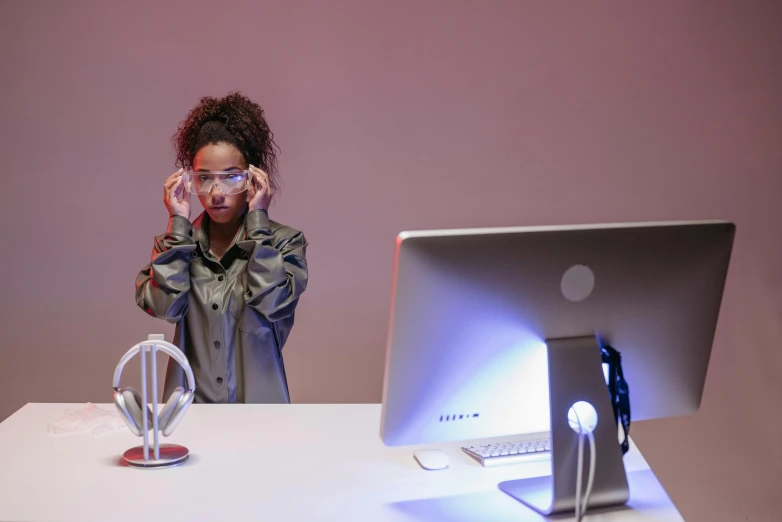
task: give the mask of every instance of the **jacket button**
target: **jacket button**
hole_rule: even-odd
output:
[[[218,305],[215,303],[216,304],[212,304],[212,308],[213,310],[217,310],[218,309]]]
[[[221,386],[223,382],[223,378],[221,377],[217,377],[216,382],[218,386]]]
[[[222,346],[221,345],[220,341],[215,341],[214,343],[214,347],[217,349],[218,349]]]
[[[218,277],[218,281],[223,281],[224,279],[224,275],[223,277],[222,275]]]

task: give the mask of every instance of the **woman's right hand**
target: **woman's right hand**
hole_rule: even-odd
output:
[[[183,178],[184,169],[180,169],[167,178],[164,184],[164,203],[171,217],[178,215],[190,220],[190,193],[184,182],[184,176]]]

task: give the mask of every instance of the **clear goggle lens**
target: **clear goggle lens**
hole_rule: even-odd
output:
[[[227,195],[240,193],[246,191],[249,177],[249,171],[244,171],[210,171],[198,172],[188,171],[184,173],[184,182],[190,191],[200,195],[206,195],[212,193],[213,190],[219,190],[222,194]]]

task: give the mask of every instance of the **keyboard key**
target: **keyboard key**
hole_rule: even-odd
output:
[[[462,447],[462,450],[485,467],[525,462],[530,462],[544,460],[550,458],[550,440],[541,440],[510,442],[505,442],[490,444],[477,445]]]

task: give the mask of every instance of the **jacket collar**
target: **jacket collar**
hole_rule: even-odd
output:
[[[211,220],[207,212],[203,211],[193,222],[193,226],[195,230],[195,240],[202,254],[208,252],[210,247],[209,235],[208,231]],[[239,246],[243,250],[247,250],[242,243],[246,240],[246,234],[245,223],[247,211],[243,215],[237,232],[226,252],[230,251],[235,245]]]

